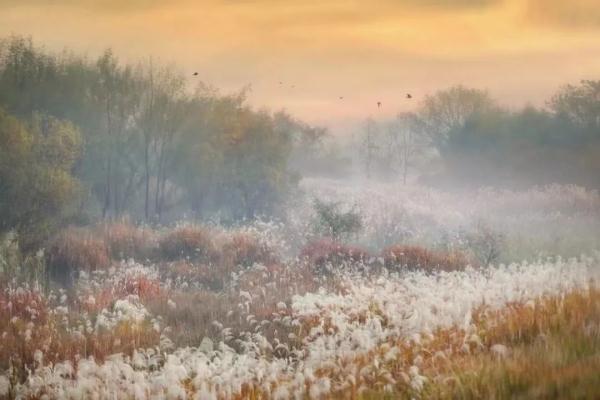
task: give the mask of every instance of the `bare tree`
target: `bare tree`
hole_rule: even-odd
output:
[[[420,116],[431,138],[438,143],[438,145],[445,143],[448,133],[454,128],[461,127],[470,116],[479,111],[497,107],[488,92],[484,90],[472,89],[459,85],[426,97],[421,107]]]
[[[401,113],[388,126],[388,133],[389,143],[387,147],[390,159],[399,165],[402,176],[403,184],[406,184],[409,168],[413,166],[417,158],[423,155],[430,145],[430,137],[427,133],[424,122],[414,113]]]
[[[372,118],[368,118],[365,124],[365,133],[363,141],[365,162],[366,172],[367,179],[370,179],[372,175],[373,164],[376,156],[376,152],[379,147],[376,143],[376,137],[378,134],[378,127],[376,122]]]

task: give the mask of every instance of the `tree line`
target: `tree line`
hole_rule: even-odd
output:
[[[13,230],[47,232],[54,225],[67,222],[81,223],[98,218],[117,218],[128,216],[138,221],[161,223],[184,217],[203,218],[216,216],[222,221],[231,222],[277,212],[278,206],[299,178],[289,162],[300,155],[312,153],[327,132],[322,128],[311,126],[284,113],[253,109],[246,103],[247,89],[226,96],[201,82],[191,89],[184,75],[173,66],[164,65],[150,59],[134,64],[121,62],[110,49],[94,60],[68,52],[53,54],[35,45],[29,38],[11,37],[0,42],[0,180],[1,231]]]
[[[600,188],[600,81],[583,80],[578,85],[566,85],[550,98],[543,107],[528,106],[514,110],[500,106],[487,91],[457,86],[426,96],[415,112],[399,114],[394,120],[378,123],[371,119],[366,121],[358,148],[366,175],[391,176],[406,181],[408,175],[421,175],[421,179],[429,183],[454,185],[498,185],[508,187],[519,187],[550,183],[572,183],[594,188]]]

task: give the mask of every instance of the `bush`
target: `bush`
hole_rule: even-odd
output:
[[[419,246],[401,245],[395,245],[387,248],[383,252],[384,264],[387,269],[400,269],[404,268],[411,269],[440,270],[449,271],[462,269],[469,264],[468,258],[459,252],[435,252]]]
[[[346,239],[353,235],[358,233],[362,228],[362,218],[356,211],[352,210],[346,212],[342,212],[338,203],[328,203],[315,200],[314,204],[314,208],[316,212],[316,227],[317,233],[331,238],[335,240]]]
[[[481,221],[476,224],[474,231],[470,232],[466,234],[466,242],[469,249],[482,265],[487,266],[495,262],[500,258],[505,242],[505,238],[503,234],[494,230],[487,224]]]
[[[70,228],[62,232],[52,241],[50,246],[46,253],[47,268],[51,278],[58,280],[64,283],[71,283],[74,274],[82,270],[87,272],[99,269],[103,269],[109,267],[110,263],[109,252],[107,247],[103,240],[92,237],[89,233],[79,229]]]
[[[369,258],[367,251],[357,247],[345,245],[330,239],[325,238],[319,240],[313,241],[307,244],[301,251],[300,258],[306,260],[312,265],[318,267],[322,267],[328,264],[337,265],[347,263],[358,263],[363,262]]]
[[[219,255],[214,243],[211,232],[205,228],[199,227],[186,226],[174,229],[161,237],[159,241],[159,251],[162,258],[171,261],[179,259],[191,259],[206,262],[215,261]]]
[[[154,233],[150,230],[137,227],[127,222],[119,222],[115,223],[105,224],[102,227],[104,239],[109,249],[112,259],[124,259],[133,258],[141,261],[150,258],[155,247],[155,240]]]
[[[267,264],[274,262],[275,258],[271,249],[266,244],[262,243],[256,236],[242,232],[238,232],[231,235],[222,247],[223,258],[224,263],[233,266],[241,265],[248,267],[256,263]]]
[[[207,290],[214,291],[221,291],[231,280],[231,275],[233,268],[223,265],[210,265],[203,263],[192,262],[188,260],[178,260],[170,262],[164,263],[160,265],[162,277],[165,279],[170,280],[178,284],[185,283],[185,285],[196,288],[201,287]]]

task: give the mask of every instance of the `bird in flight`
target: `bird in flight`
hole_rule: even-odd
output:
[[[342,99],[345,97],[341,96],[339,98],[340,100],[344,100]]]
[[[198,72],[194,72],[193,75],[193,76],[197,76],[200,74]]]
[[[382,103],[380,102],[382,101],[378,101],[377,104],[378,108],[381,108]]]
[[[284,83],[280,81],[279,80],[279,85],[282,85]]]
[[[407,99],[412,99],[412,96],[409,92],[406,96]]]

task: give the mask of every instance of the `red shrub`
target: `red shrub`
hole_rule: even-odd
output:
[[[174,229],[162,236],[159,241],[159,248],[161,256],[167,260],[174,260],[187,258],[207,262],[217,260],[219,255],[213,241],[211,232],[205,228],[188,226]]]
[[[454,270],[460,270],[470,263],[462,253],[456,252],[435,252],[419,246],[403,245],[394,245],[384,250],[383,255],[385,267],[394,269],[405,268],[412,269],[441,270],[449,271]]]
[[[211,265],[203,263],[195,263],[184,260],[180,260],[163,264],[162,267],[165,273],[165,277],[172,279],[181,279],[184,281],[197,283],[211,290],[221,290],[230,279],[233,268],[226,265]]]
[[[224,244],[222,248],[223,260],[225,264],[235,266],[240,265],[247,266],[251,266],[256,263],[268,264],[274,261],[273,252],[263,243],[261,243],[259,239],[251,234],[238,232],[233,234]]]
[[[307,260],[311,264],[315,266],[322,266],[330,263],[335,265],[338,264],[352,262],[363,262],[369,258],[367,251],[357,247],[345,245],[330,239],[321,239],[308,243],[301,251],[300,258]]]
[[[148,277],[143,275],[128,277],[117,284],[117,289],[121,296],[119,297],[124,297],[127,295],[136,295],[143,300],[155,297],[159,297],[161,293],[160,286],[160,281]]]
[[[104,239],[107,246],[113,259],[124,259],[133,258],[140,261],[150,258],[155,246],[155,238],[154,232],[149,229],[140,228],[126,222],[119,222],[115,223],[105,224],[101,227]]]
[[[108,249],[104,241],[92,237],[89,232],[79,229],[69,228],[61,233],[54,239],[46,253],[47,263],[48,269],[52,277],[65,282],[69,282],[73,274],[83,270],[88,272],[94,270],[106,268],[110,265],[110,261]]]

